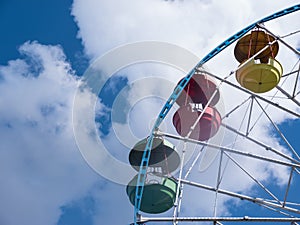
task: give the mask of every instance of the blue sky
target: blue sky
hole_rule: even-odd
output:
[[[73,135],[72,113],[74,97],[79,80],[92,63],[102,55],[118,46],[137,41],[162,41],[181,46],[201,58],[230,35],[254,21],[274,12],[297,3],[291,0],[279,3],[268,0],[257,10],[257,3],[245,0],[238,3],[228,0],[221,3],[203,0],[181,1],[135,0],[130,4],[126,1],[69,0],[65,1],[53,0],[38,1],[2,0],[0,4],[0,26],[2,30],[0,37],[0,132],[1,139],[0,152],[0,200],[0,224],[7,225],[21,224],[26,225],[80,225],[127,224],[133,221],[133,208],[127,198],[124,185],[114,183],[98,174],[81,155]],[[157,75],[175,84],[184,75],[173,68],[166,68],[159,65],[145,64],[122,69],[103,87],[96,109],[96,124],[106,147],[121,160],[127,163],[128,147],[120,141],[112,129],[111,112],[118,94],[126,87],[125,98],[119,101],[131,107],[131,118],[136,117],[130,126],[138,136],[149,131],[148,121],[155,117],[163,104],[162,100],[136,101],[134,94],[141,96],[150,90],[154,93],[161,93],[146,85],[136,89],[135,83],[144,76]],[[281,192],[286,182],[287,171],[279,168],[270,168],[266,165],[248,163],[242,160],[260,180],[267,183],[271,188]],[[279,215],[248,204],[220,199],[218,211],[221,215]],[[297,151],[300,144],[298,136],[300,122],[285,114],[275,111],[274,119]],[[212,199],[191,188],[182,211],[205,215],[212,212],[206,209],[205,201],[210,203]],[[257,194],[259,189],[237,172],[238,182],[229,174],[237,169],[231,164],[223,187],[250,194]],[[232,49],[227,50],[207,65],[212,72],[223,74],[237,66],[232,57]],[[253,134],[285,152],[284,144],[264,120]],[[216,162],[204,173],[193,173],[191,177],[213,183],[215,174],[214,168]],[[225,90],[224,95],[225,100],[235,96],[235,101],[223,103],[230,108],[244,96]],[[284,23],[271,23],[270,27],[280,33],[285,34],[290,30],[283,26]],[[193,196],[204,199],[201,206],[194,206]],[[291,190],[291,199],[299,197],[294,186]],[[115,124],[122,128],[125,122],[114,120]],[[296,21],[300,18],[298,12],[290,21]],[[289,23],[292,32],[298,23]],[[290,43],[300,43],[299,35]],[[228,119],[235,126],[237,118]],[[286,106],[299,111],[299,109],[287,104]],[[171,94],[170,90],[165,86],[165,92]],[[238,10],[227,5],[235,4]],[[299,184],[299,180],[295,179],[294,184]],[[166,124],[167,129],[175,130]],[[117,116],[124,116],[121,111]],[[283,53],[282,58],[289,56]]]
[[[80,40],[76,37],[78,30],[74,18],[70,15],[71,9],[72,1],[45,1],[41,2],[37,0],[31,0],[26,2],[15,0],[11,1],[3,0],[1,3],[1,28],[5,31],[5,35],[1,35],[1,53],[0,64],[5,65],[9,59],[10,60],[19,57],[18,47],[27,41],[36,40],[46,45],[61,45],[68,59],[72,64],[73,68],[79,71],[79,74],[83,73],[87,66],[87,60],[84,56],[83,47]]]

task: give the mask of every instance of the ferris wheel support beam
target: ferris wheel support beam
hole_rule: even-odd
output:
[[[294,48],[277,35],[276,35],[273,33],[268,29],[260,23],[259,24],[258,22],[257,27],[261,28],[265,30],[270,34],[275,37],[283,44],[291,50],[296,54],[299,56],[300,56],[300,52],[296,49]]]
[[[229,191],[222,189],[218,189],[214,187],[202,184],[199,183],[186,180],[181,180],[181,182],[187,185],[189,185],[201,188],[206,190],[215,192],[218,191],[218,193],[238,198],[242,200],[246,200],[257,204],[264,205],[271,207],[276,208],[294,213],[300,214],[300,210],[295,208],[283,206],[283,204],[276,203],[268,201],[265,200],[261,198],[257,198],[241,194]]]
[[[280,200],[269,190],[257,179],[252,175],[239,163],[229,154],[225,152],[224,154],[238,167],[245,173],[256,183],[268,194],[278,203],[281,204]]]
[[[251,96],[248,97],[248,98],[238,105],[231,110],[225,115],[222,117],[222,120],[228,117],[229,117],[229,115],[236,111],[238,109],[246,103],[253,97]]]
[[[276,86],[277,89],[282,93],[288,97],[288,99],[290,99],[291,100],[299,106],[300,106],[299,100],[298,102],[295,98],[295,94],[294,96],[292,96],[288,93],[282,88],[280,86]]]
[[[294,74],[299,72],[299,68],[298,70],[293,71],[285,74],[283,75],[282,76],[282,77],[286,77]],[[300,61],[300,60],[299,59],[299,61]],[[297,95],[297,94],[296,93],[296,95]]]
[[[286,204],[287,199],[290,187],[293,174],[294,170],[294,168],[292,168],[290,172],[290,174],[287,187],[286,190],[286,192],[284,198],[283,206],[287,205]]]
[[[293,94],[292,95],[294,99],[296,96],[296,91],[298,83],[298,81],[300,73],[300,62],[299,65],[297,73],[294,87]]]
[[[236,88],[252,96],[265,102],[282,110],[288,113],[297,117],[298,118],[300,118],[300,114],[297,113],[286,108],[282,106],[277,103],[275,103],[259,95],[255,94],[248,90],[244,88],[232,83],[225,79],[218,77],[218,76],[208,72],[206,72],[206,74],[215,78],[218,80]],[[199,71],[201,71],[200,69]]]
[[[159,136],[163,136],[179,140],[186,141],[193,143],[198,144],[205,146],[211,147],[216,149],[221,150],[228,152],[245,156],[252,158],[274,163],[285,166],[299,168],[300,170],[300,163],[299,161],[293,160],[295,163],[287,162],[288,161],[283,161],[255,154],[248,152],[247,152],[236,150],[232,148],[222,146],[209,143],[192,139],[188,138],[184,138],[176,135],[165,133],[158,132],[160,133],[156,135]]]
[[[291,144],[288,141],[284,135],[280,130],[273,120],[271,118],[267,113],[260,103],[255,99],[257,103],[262,110],[263,112],[271,123],[276,130],[278,134],[279,134],[282,139],[290,149],[297,158],[300,159],[299,155],[298,154]]]
[[[166,116],[170,110],[180,94],[190,80],[197,68],[201,66],[226,48],[248,32],[252,29],[259,23],[263,23],[280,17],[294,12],[300,10],[300,4],[293,6],[275,13],[260,20],[248,26],[237,33],[230,37],[219,45],[204,57],[186,76],[175,88],[173,92],[165,104],[160,113],[157,119],[147,142],[143,155],[137,181],[135,200],[134,213],[134,225],[137,225],[137,217],[140,209],[141,201],[143,193],[147,167],[149,162],[152,146],[154,132],[158,129],[163,120]],[[297,114],[298,118],[300,115]]]
[[[276,217],[253,217],[245,216],[243,217],[179,217],[178,216],[177,221],[184,222],[197,222],[195,221],[202,222],[215,222],[218,224],[221,222],[283,222],[287,223],[288,222],[292,223],[297,224],[296,222],[300,222],[300,218],[296,218]],[[141,217],[139,223],[156,222],[167,222],[172,221],[172,217],[160,217],[154,218],[156,217],[151,218],[147,217]]]
[[[254,138],[249,137],[248,135],[244,134],[241,132],[231,127],[230,126],[223,123],[220,125],[235,133],[255,143],[259,145],[267,150],[269,150],[282,157],[291,161],[295,163],[296,163],[300,162],[287,155],[267,145],[259,141],[254,139]]]

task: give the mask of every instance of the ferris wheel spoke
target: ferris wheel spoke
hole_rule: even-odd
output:
[[[280,86],[276,86],[277,89],[282,93],[287,96],[287,98],[291,100],[299,106],[300,106],[300,102],[295,99],[295,95],[296,96],[294,92],[293,95],[291,95],[282,88]],[[295,93],[295,88],[294,91]]]
[[[248,98],[241,103],[236,106],[222,117],[222,121],[223,120],[228,117],[234,112],[241,107],[251,99],[251,96],[248,97]]]
[[[222,164],[224,151],[221,151],[219,162],[218,169],[217,181],[216,188],[214,203],[213,210],[213,215],[216,216],[217,214],[218,192],[221,182],[222,178]]]
[[[300,62],[299,64],[298,71],[295,79],[295,83],[293,92],[292,97],[294,100],[295,96],[298,83],[298,81],[300,73]]]
[[[245,173],[256,183],[267,193],[276,201],[277,201],[277,203],[281,204],[280,200],[269,190],[258,180],[252,175],[239,163],[231,156],[227,153],[225,152],[224,154],[237,166]]]
[[[282,35],[281,38],[285,38],[296,34],[300,32],[300,30],[297,30],[295,31],[285,35]]]
[[[255,97],[251,96],[251,100],[249,112],[247,125],[246,132],[246,136],[248,136],[250,132],[250,125],[253,107],[254,98]]]
[[[300,118],[300,114],[291,110],[288,109],[284,107],[277,103],[275,103],[259,95],[255,94],[252,92],[231,82],[219,77],[219,76],[218,76],[208,72],[206,73],[218,80],[222,81],[227,84],[250,95],[251,95],[265,102],[286,112],[297,117],[298,118]]]
[[[267,150],[271,150],[276,151],[279,155],[284,157],[285,159],[289,159],[290,162],[276,159],[255,154],[250,152],[242,151],[231,148],[205,142],[183,137],[178,136],[171,134],[166,133],[162,133],[159,135],[163,136],[176,139],[179,140],[184,140],[192,143],[199,144],[205,146],[211,147],[215,149],[222,150],[232,153],[244,156],[251,158],[274,163],[276,164],[285,166],[290,167],[300,168],[300,162],[282,153],[281,153],[270,147],[266,147]]]
[[[272,201],[268,201],[262,198],[252,197],[247,195],[234,192],[225,190],[223,189],[219,189],[218,188],[218,193],[226,195],[237,198],[242,200],[246,200],[257,204],[260,204],[272,207],[277,208],[294,213],[300,214],[300,210],[296,208],[284,206],[283,208],[281,201],[280,203],[277,203]],[[209,191],[216,192],[217,190],[216,188],[211,186],[202,184],[200,183],[187,180],[181,180],[182,183],[200,188],[204,189]]]
[[[298,159],[299,160],[300,158],[296,151],[288,141],[284,135],[280,130],[278,127],[271,118],[266,112],[260,103],[255,99],[257,103],[260,107],[270,122],[276,130],[284,142],[285,142],[292,152]]]
[[[183,174],[183,170],[185,157],[186,149],[186,142],[184,142],[184,145],[182,153],[180,167],[177,188],[176,192],[176,196],[174,204],[173,215],[173,224],[176,225],[179,223],[176,220],[177,217],[179,216],[181,204],[183,189],[183,183],[181,182]]]
[[[257,24],[258,27],[263,29],[269,33],[276,38],[283,44],[288,48],[293,51],[293,52],[299,56],[300,56],[300,52],[295,48],[282,39],[280,36],[276,35],[268,29],[263,25],[261,24]]]
[[[255,217],[244,216],[240,217],[179,217],[178,216],[177,221],[184,222],[212,222],[215,224],[221,224],[220,221],[223,222],[274,222],[285,223],[289,222],[293,224],[293,225],[298,223],[295,223],[300,221],[300,219],[298,218],[288,217]],[[170,222],[173,220],[172,217],[145,217],[141,216],[139,221],[141,222],[139,223],[156,222]]]
[[[260,206],[265,208],[267,209],[275,212],[288,217],[294,218],[295,217],[291,214],[287,212],[283,211],[278,208],[276,208],[269,206],[261,204],[257,204],[260,205]]]
[[[282,78],[287,77],[299,72],[299,70],[295,70],[293,71],[282,75]],[[300,59],[299,59],[297,63],[299,63]]]
[[[280,151],[273,148],[268,145],[265,144],[261,142],[256,139],[251,137],[248,134],[248,136],[226,124],[222,123],[222,127],[223,126],[229,130],[235,133],[236,133],[241,136],[258,145],[262,147],[268,151],[272,151],[273,152],[279,156],[280,156],[291,161],[291,162],[298,163],[300,162],[298,161],[293,158],[292,158],[288,155],[281,152]]]
[[[287,205],[295,207],[300,207],[300,203],[294,202],[286,201],[286,205]],[[265,199],[265,200],[270,202],[274,202],[274,200],[269,199]]]
[[[187,179],[195,165],[196,165],[196,163],[199,159],[201,154],[203,151],[205,147],[206,146],[201,146],[201,148],[198,153],[194,160],[193,161],[190,167],[187,171],[184,177],[184,179]]]
[[[287,205],[286,204],[287,199],[290,187],[293,174],[294,170],[294,168],[291,168],[290,174],[286,190],[284,198],[283,206]]]

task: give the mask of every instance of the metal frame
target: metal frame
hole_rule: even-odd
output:
[[[219,222],[290,222],[291,224],[295,224],[296,222],[300,222],[300,218],[292,218],[276,217],[272,218],[268,217],[251,217],[246,216],[242,217],[178,217],[177,220],[181,222],[194,222],[198,221],[205,222],[215,222],[219,224],[221,223]],[[147,217],[143,217],[141,216],[138,223],[136,224],[142,224],[148,222],[172,222],[174,218],[170,217],[152,218]]]
[[[263,23],[300,10],[300,4],[296,5],[280,11],[264,18],[248,26],[237,33],[230,37],[219,45],[204,57],[186,76],[176,87],[162,109],[157,119],[150,135],[143,154],[137,182],[134,212],[134,225],[136,225],[145,222],[154,221],[158,221],[156,218],[144,220],[139,214],[139,213],[146,175],[147,170],[150,157],[154,134],[155,136],[161,123],[164,119],[180,94],[196,71],[198,71],[201,66],[251,30]],[[220,221],[266,221],[289,222],[296,222],[300,221],[300,218],[251,218],[247,217],[237,218],[213,218],[209,217],[205,218],[190,218],[192,219],[176,217],[176,221],[213,221],[217,223]],[[231,83],[226,80],[229,77],[222,79],[216,76],[212,76],[219,80],[245,92],[256,98],[266,102],[271,105],[275,106],[299,118],[300,114],[296,113],[270,101],[269,100],[258,95],[256,95],[245,89]],[[289,163],[281,161],[269,159],[271,161],[295,168],[299,168],[299,162],[289,162]],[[219,146],[217,147],[222,149],[224,151],[230,151],[237,154],[246,154],[232,149],[230,149]],[[249,153],[246,153],[247,156],[258,158],[264,160],[268,159],[264,157],[255,156]],[[174,217],[171,217],[161,221],[174,221]],[[292,99],[298,94],[294,91]],[[179,182],[185,182],[180,178]],[[188,141],[195,142],[193,139]],[[248,137],[248,133],[244,136]],[[298,72],[297,76],[299,76]],[[176,201],[178,201],[177,197]]]

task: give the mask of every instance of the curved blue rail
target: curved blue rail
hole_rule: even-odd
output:
[[[136,190],[135,202],[134,217],[134,225],[137,225],[137,218],[141,204],[141,202],[148,165],[153,141],[153,134],[159,127],[161,123],[166,116],[173,105],[182,91],[185,87],[198,67],[199,67],[208,61],[226,48],[244,35],[251,30],[256,27],[257,24],[263,23],[280,17],[296,11],[300,10],[300,4],[293,6],[275,13],[260,20],[248,26],[227,39],[215,48],[204,57],[186,76],[176,87],[171,95],[165,104],[160,113],[153,128],[144,151],[139,172]]]

